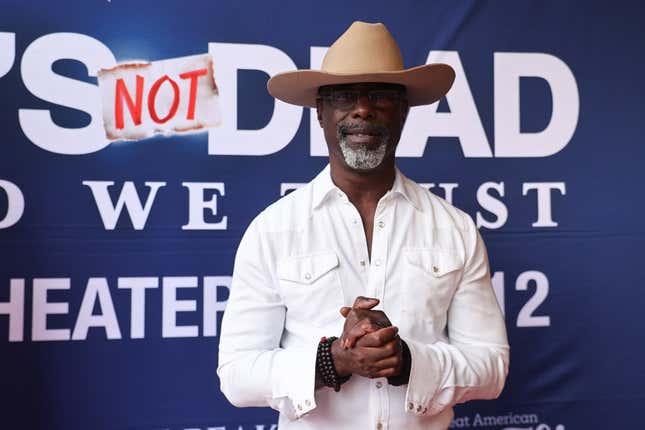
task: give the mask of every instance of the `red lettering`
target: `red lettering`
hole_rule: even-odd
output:
[[[123,104],[124,98],[134,124],[137,125],[141,124],[141,115],[144,79],[141,75],[136,75],[136,104],[132,99],[130,95],[123,79],[121,78],[116,80],[115,105],[115,120],[117,129],[124,129]]]
[[[176,114],[179,104],[180,95],[179,92],[179,88],[176,82],[167,75],[164,75],[155,82],[151,88],[148,97],[148,106],[151,118],[157,123],[161,124],[166,122],[172,118]],[[173,89],[173,102],[169,111],[165,117],[161,118],[158,117],[155,107],[156,94],[161,86],[167,80],[171,85]]]
[[[197,89],[198,78],[207,75],[207,69],[200,69],[192,71],[186,72],[179,75],[181,79],[190,79],[190,88],[188,109],[186,118],[190,120],[194,119],[195,115],[195,108]]]

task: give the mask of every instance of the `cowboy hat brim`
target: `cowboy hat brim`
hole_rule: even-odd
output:
[[[455,76],[454,70],[448,65],[440,63],[434,63],[403,70],[358,74],[333,73],[315,70],[300,70],[280,73],[272,77],[267,84],[267,89],[272,96],[282,101],[292,104],[311,108],[316,107],[317,92],[319,87],[326,85],[375,82],[373,83],[393,83],[405,86],[409,106],[430,104],[439,100],[446,94],[454,82]]]

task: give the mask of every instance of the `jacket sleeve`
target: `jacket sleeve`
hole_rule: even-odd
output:
[[[316,407],[314,396],[317,340],[298,348],[282,348],[280,344],[285,320],[286,308],[276,287],[277,280],[269,268],[268,251],[259,231],[257,217],[244,234],[236,255],[229,298],[222,322],[217,373],[220,380],[220,389],[232,404],[239,407],[254,406],[269,406],[292,419],[298,418]]]
[[[412,360],[410,377],[404,406],[407,412],[419,415],[436,415],[448,407],[474,399],[492,399],[498,397],[504,387],[509,365],[509,351],[504,318],[492,288],[487,253],[484,243],[471,218],[464,214],[465,221],[464,238],[466,253],[464,269],[448,311],[447,320],[448,343],[439,341],[431,344],[405,339],[409,347]]]

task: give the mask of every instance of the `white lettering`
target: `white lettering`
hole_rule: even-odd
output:
[[[310,127],[310,156],[328,156],[328,150],[324,134],[317,118],[317,112],[315,108],[309,109]],[[327,47],[310,47],[310,69],[315,70],[321,70],[323,59],[328,49]]]
[[[206,223],[203,218],[204,214],[204,209],[209,209],[213,215],[217,215],[217,195],[215,192],[210,200],[203,200],[205,189],[211,189],[219,191],[221,196],[225,195],[225,183],[200,183],[182,182],[182,185],[189,189],[189,219],[188,224],[182,226],[183,230],[227,230],[227,217],[223,216],[219,222],[213,223]]]
[[[522,195],[526,196],[529,190],[537,189],[538,220],[531,225],[534,227],[557,227],[558,223],[553,221],[552,217],[551,196],[551,190],[558,190],[562,195],[566,195],[566,186],[564,182],[537,182],[533,183],[524,183],[522,189]]]
[[[131,318],[130,337],[134,339],[145,338],[145,301],[146,289],[158,288],[158,277],[120,277],[118,280],[118,289],[131,289]]]
[[[107,339],[121,339],[121,333],[106,278],[90,278],[88,280],[72,336],[72,340],[86,340],[89,327],[104,327]],[[101,314],[93,315],[94,306],[98,302],[101,310]]]
[[[24,333],[24,291],[25,279],[10,279],[10,294],[8,302],[0,302],[0,315],[9,315],[9,333],[8,338],[10,342],[18,342],[23,341]]]
[[[553,55],[542,53],[494,53],[494,75],[495,157],[544,157],[552,155],[563,149],[571,140],[577,125],[579,113],[579,96],[577,84],[574,76],[567,64]],[[520,133],[520,77],[536,77],[544,79],[550,86],[552,98],[552,112],[549,124],[544,130],[536,133]]]
[[[496,216],[496,221],[489,221],[484,218],[480,211],[477,211],[476,216],[476,224],[478,228],[483,226],[489,229],[496,229],[500,228],[506,223],[508,216],[508,210],[505,204],[488,193],[491,189],[496,190],[500,197],[504,197],[504,182],[487,182],[480,185],[477,191],[477,201],[484,209]]]
[[[163,277],[162,296],[163,305],[162,306],[162,318],[163,322],[162,329],[162,337],[198,337],[198,326],[191,325],[189,326],[178,326],[176,320],[178,312],[196,311],[196,300],[178,300],[176,296],[177,290],[183,288],[193,288],[197,287],[197,277],[173,277]]]
[[[460,59],[459,53],[455,51],[430,51],[428,56],[427,63],[441,62],[451,65],[456,72],[456,76],[453,86],[446,96],[450,109],[449,113],[437,112],[439,101],[429,105],[411,108],[396,152],[397,156],[410,157],[423,157],[428,137],[434,136],[441,137],[458,137],[465,157],[492,157],[492,153]]]
[[[63,128],[53,122],[50,111],[45,109],[19,109],[19,123],[26,136],[37,146],[45,150],[59,154],[74,155],[86,154],[101,150],[109,144],[102,124],[101,101],[98,86],[56,74],[52,70],[52,65],[59,59],[75,59],[84,64],[88,71],[88,76],[96,76],[96,72],[101,68],[112,67],[117,63],[112,53],[103,43],[89,36],[73,33],[55,33],[43,36],[33,41],[26,49],[22,58],[21,67],[22,78],[25,86],[33,95],[46,101],[87,112],[91,117],[90,125],[80,128]]]
[[[144,208],[141,203],[135,188],[133,182],[129,181],[125,182],[119,195],[116,205],[113,205],[107,188],[115,184],[113,181],[83,181],[82,183],[90,188],[101,217],[105,230],[114,230],[119,217],[124,206],[126,207],[126,211],[130,217],[131,222],[135,230],[143,230],[156,195],[159,188],[165,186],[166,182],[144,182],[150,189]]]
[[[526,271],[519,275],[516,282],[516,291],[527,291],[529,282],[534,281],[536,289],[534,294],[521,309],[517,318],[517,327],[546,327],[550,326],[550,316],[536,316],[532,314],[543,302],[547,298],[549,290],[549,284],[548,279],[544,273],[537,271]]]
[[[11,69],[15,61],[15,33],[0,32],[0,52],[4,53],[0,58],[0,77],[2,77],[8,73]]]
[[[296,65],[288,55],[274,47],[263,45],[214,43],[209,43],[209,51],[217,61],[215,68],[215,76],[218,86],[221,90],[220,101],[222,112],[222,127],[209,130],[209,155],[268,155],[279,151],[288,145],[299,129],[303,108],[276,100],[272,116],[267,125],[260,130],[237,130],[237,73],[239,69],[261,70],[272,76],[280,72],[296,70]]]
[[[14,183],[4,180],[0,180],[0,189],[4,190],[7,196],[7,212],[4,217],[0,221],[0,229],[4,229],[15,225],[21,218],[24,212],[25,202],[24,197],[20,189]]]
[[[69,310],[69,304],[66,302],[47,302],[47,294],[49,290],[70,290],[70,278],[35,278],[33,281],[32,323],[32,340],[37,341],[47,341],[70,340],[70,329],[47,329],[47,319],[48,315],[57,314],[66,315]]]
[[[221,286],[230,290],[232,276],[208,276],[203,278],[203,336],[208,337],[217,336],[217,311],[224,311],[228,300],[220,301],[217,300],[217,287]]]

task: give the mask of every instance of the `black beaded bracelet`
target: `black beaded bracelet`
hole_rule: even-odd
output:
[[[333,342],[338,337],[322,337],[318,345],[317,351],[316,364],[320,377],[324,385],[333,388],[335,392],[340,391],[340,385],[350,380],[351,375],[349,375],[342,377],[337,374],[333,361],[331,350],[331,346]]]

